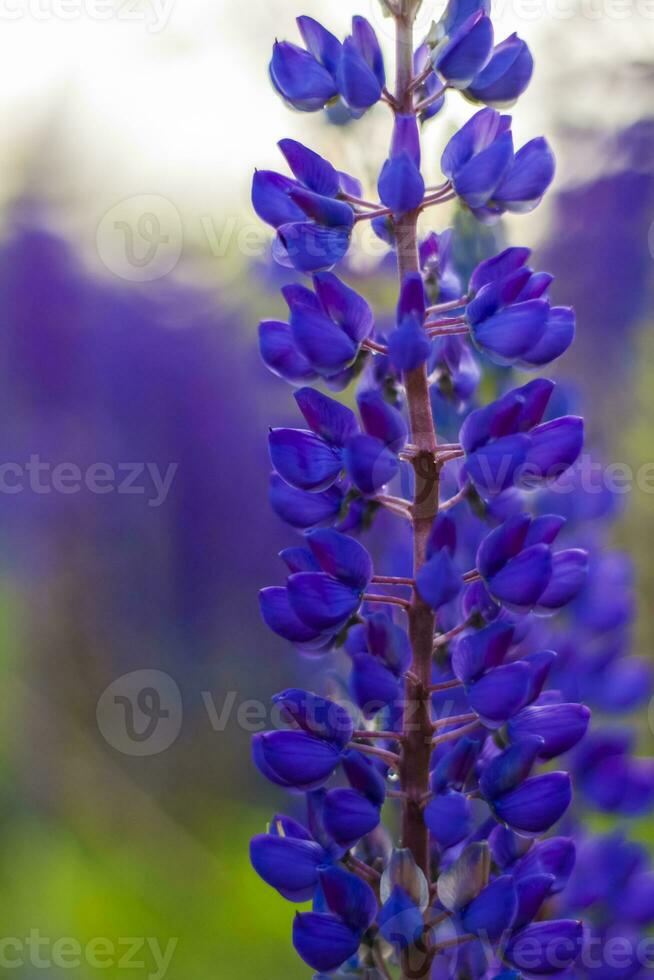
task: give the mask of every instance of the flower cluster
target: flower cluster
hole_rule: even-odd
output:
[[[281,553],[287,582],[261,590],[261,613],[268,626],[313,661],[327,695],[291,688],[273,699],[282,726],[254,736],[254,762],[272,783],[305,796],[306,808],[294,817],[277,815],[251,845],[252,863],[260,876],[290,902],[312,902],[312,910],[297,913],[293,929],[294,948],[317,975],[381,978],[587,976],[587,938],[609,938],[608,913],[624,924],[636,950],[639,931],[654,915],[653,879],[642,851],[619,837],[594,838],[582,828],[580,800],[607,813],[642,814],[654,803],[653,763],[636,757],[630,731],[591,724],[591,712],[613,714],[639,706],[652,685],[647,664],[625,655],[632,608],[623,559],[607,552],[596,523],[611,514],[610,502],[557,492],[583,450],[583,420],[567,412],[566,393],[542,376],[517,386],[510,371],[539,369],[565,353],[574,338],[574,312],[549,302],[550,274],[530,268],[528,249],[509,247],[462,276],[454,263],[451,231],[418,237],[419,217],[451,200],[483,224],[536,207],[554,177],[554,155],[541,137],[514,150],[510,116],[499,114],[526,89],[534,66],[528,48],[515,34],[496,44],[487,0],[454,0],[419,45],[412,39],[417,0],[381,0],[397,31],[396,85],[389,92],[381,49],[370,23],[358,17],[343,43],[310,17],[298,18],[304,46],[277,42],[269,71],[276,90],[297,110],[343,109],[354,118],[382,100],[393,115],[389,154],[378,170],[378,203],[366,200],[359,182],[295,140],[279,143],[293,176],[258,171],[253,182],[254,210],[275,229],[274,259],[312,278],[283,287],[289,320],[260,323],[260,349],[266,366],[290,384],[307,427],[270,429],[271,507],[301,538]],[[379,324],[368,302],[330,270],[349,252],[354,224],[367,220],[396,254],[400,284],[394,322]],[[455,89],[484,106],[450,139],[441,157],[442,183],[426,185],[419,133]],[[337,392],[357,377],[356,409],[306,384],[319,381]],[[395,847],[381,817],[397,808],[402,828]],[[339,648],[350,666],[348,681],[337,677],[330,654]],[[368,547],[359,540],[382,516],[385,533]],[[486,362],[491,363],[482,403],[477,392]],[[593,909],[593,927],[580,922]]]

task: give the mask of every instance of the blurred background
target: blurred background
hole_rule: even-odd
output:
[[[256,702],[301,679],[306,666],[258,622],[257,589],[278,580],[276,551],[289,544],[289,532],[267,509],[266,426],[293,420],[290,390],[262,368],[255,345],[258,319],[281,311],[267,233],[249,209],[249,185],[254,167],[278,166],[277,139],[294,135],[373,185],[389,139],[389,118],[378,105],[355,130],[289,112],[272,92],[265,69],[274,36],[295,39],[294,16],[307,12],[341,35],[353,13],[366,14],[393,50],[377,0],[248,0],[0,0],[0,690],[0,962],[17,977],[122,975],[190,980],[289,980],[309,976],[288,942],[293,912],[248,869],[247,843],[281,803],[249,763],[249,734],[261,721]],[[537,213],[505,222],[501,237],[536,249],[538,264],[556,274],[555,299],[578,309],[578,342],[556,371],[579,390],[594,445],[607,460],[641,468],[650,463],[654,417],[654,3],[639,0],[499,0],[493,13],[499,38],[517,29],[537,58],[535,78],[514,114],[518,144],[544,131],[560,160],[555,189]],[[649,470],[650,494],[634,488],[626,497],[615,539],[633,555],[641,603],[634,650],[649,655],[654,637],[653,467]],[[455,100],[427,129],[424,171],[435,180],[441,147],[470,111]],[[353,276],[374,266],[383,253],[368,240],[354,260]],[[374,276],[366,288],[380,308],[393,302],[389,283]],[[441,13],[442,3],[423,0],[422,28]],[[456,218],[437,213],[438,231]]]

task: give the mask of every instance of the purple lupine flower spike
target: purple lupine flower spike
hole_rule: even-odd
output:
[[[297,20],[305,47],[277,43],[270,72],[275,87],[292,106],[306,112],[337,104],[353,120],[381,101],[393,116],[388,156],[377,162],[377,196],[296,140],[279,143],[292,176],[266,171],[255,173],[252,202],[259,216],[275,229],[274,259],[312,277],[283,287],[289,317],[261,322],[258,339],[264,364],[290,384],[306,428],[270,428],[270,503],[296,537],[281,553],[287,581],[260,591],[261,615],[274,633],[288,640],[316,671],[316,693],[290,686],[272,699],[278,726],[253,737],[253,761],[271,783],[306,797],[306,824],[280,814],[251,844],[252,865],[263,880],[291,902],[312,901],[293,921],[294,948],[317,977],[482,980],[597,976],[580,955],[585,942],[627,936],[624,977],[640,977],[639,942],[654,913],[654,876],[644,851],[617,832],[596,837],[584,823],[584,807],[620,816],[644,815],[654,807],[654,761],[637,756],[634,731],[592,719],[641,707],[651,695],[653,674],[643,659],[627,656],[633,610],[631,573],[625,557],[610,551],[604,525],[616,511],[604,494],[591,500],[575,468],[584,445],[584,424],[566,390],[544,376],[520,381],[513,371],[538,369],[563,356],[575,337],[574,311],[550,302],[551,274],[531,267],[529,249],[511,246],[479,263],[466,280],[455,265],[457,236],[451,229],[419,239],[419,215],[455,198],[482,224],[535,208],[555,176],[553,152],[540,136],[515,149],[511,117],[499,112],[525,92],[533,72],[532,55],[517,34],[496,43],[487,0],[452,0],[424,39],[415,36],[416,0],[382,0],[398,42],[395,84],[388,83],[380,41],[368,20],[356,16],[343,43],[309,16]],[[378,321],[368,300],[332,270],[350,249],[353,227],[366,221],[391,249],[398,268],[395,322]],[[458,91],[482,107],[449,139],[441,158],[442,181],[426,187],[420,131]],[[369,552],[367,534],[382,516],[384,520]],[[315,383],[343,393],[329,397]],[[342,391],[358,376],[358,391]]]

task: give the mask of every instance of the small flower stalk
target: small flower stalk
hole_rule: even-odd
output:
[[[417,0],[383,0],[396,32],[395,76],[392,83],[375,32],[364,17],[354,17],[351,34],[342,41],[309,16],[297,18],[301,42],[276,42],[270,66],[271,83],[288,104],[301,112],[325,111],[357,119],[381,101],[390,115],[388,157],[380,161],[376,197],[300,141],[281,140],[285,172],[257,171],[251,192],[255,211],[275,230],[274,259],[298,274],[282,291],[289,316],[260,324],[260,348],[265,365],[294,388],[298,425],[270,429],[271,507],[296,535],[280,556],[285,577],[260,593],[261,613],[269,628],[315,662],[318,692],[288,688],[273,699],[280,726],[253,738],[254,763],[270,782],[292,792],[292,815],[277,814],[251,845],[252,865],[289,902],[312,905],[297,912],[292,930],[295,949],[317,978],[476,978],[598,975],[586,951],[618,934],[629,937],[629,978],[640,975],[639,936],[654,914],[654,878],[644,853],[618,832],[595,838],[583,825],[583,805],[625,817],[645,813],[654,801],[653,763],[636,757],[630,730],[606,726],[601,719],[639,706],[652,687],[648,665],[625,654],[632,608],[626,559],[607,550],[604,526],[612,515],[611,501],[596,501],[573,482],[584,441],[583,419],[566,410],[566,394],[539,372],[560,357],[574,340],[574,311],[549,301],[550,274],[531,267],[529,249],[512,247],[484,259],[464,282],[452,258],[452,231],[434,229],[439,204],[454,200],[484,225],[535,208],[554,179],[552,150],[542,137],[515,148],[508,109],[527,88],[534,68],[528,46],[516,35],[497,39],[486,0],[452,0],[424,39],[413,36]],[[342,268],[358,223],[367,221],[397,256],[397,306],[394,326],[381,328],[368,301],[345,282]],[[420,133],[458,91],[478,107],[442,151],[440,183],[428,184]],[[339,689],[330,656],[337,648],[349,664],[349,675]],[[382,521],[382,545],[374,562],[365,537]],[[334,395],[356,380],[356,412]],[[515,369],[537,375],[517,384]],[[574,492],[556,493],[566,479]]]

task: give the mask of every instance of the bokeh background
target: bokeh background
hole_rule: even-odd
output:
[[[248,869],[247,840],[261,829],[280,801],[249,764],[249,727],[258,720],[255,705],[308,670],[258,622],[257,589],[277,580],[276,552],[289,543],[289,533],[267,509],[266,428],[293,418],[289,389],[265,372],[256,352],[257,319],[281,310],[265,232],[248,209],[252,168],[277,165],[276,139],[294,135],[371,183],[385,155],[390,121],[380,105],[355,130],[287,111],[267,83],[266,64],[273,37],[294,36],[293,16],[308,12],[341,34],[355,11],[368,16],[385,37],[377,0],[94,0],[2,0],[0,12],[0,463],[111,467],[125,478],[129,464],[148,464],[129,492],[45,491],[34,481],[11,493],[7,475],[0,496],[0,935],[24,940],[35,930],[50,943],[70,937],[84,949],[97,938],[114,945],[131,936],[177,944],[166,975],[174,980],[295,980],[309,975],[289,948],[292,907],[278,900]],[[594,446],[608,460],[639,468],[652,461],[654,419],[654,4],[639,0],[499,0],[493,15],[500,37],[518,29],[535,51],[537,74],[515,113],[518,143],[546,131],[560,159],[556,187],[537,214],[509,221],[499,230],[505,241],[532,245],[541,265],[556,273],[555,298],[578,309],[578,342],[556,371],[581,392]],[[179,701],[162,743],[132,742],[103,708],[105,690],[141,670],[165,672]],[[627,492],[615,539],[632,552],[641,602],[634,647],[648,656],[654,636],[654,506],[651,492]],[[430,125],[424,166],[435,179],[440,148],[467,111],[460,101]],[[89,964],[83,954],[80,967],[49,965],[48,975],[122,977],[128,966]],[[159,976],[147,947],[135,955],[134,977]],[[380,259],[368,240],[351,272],[364,272]],[[8,973],[24,979],[44,975],[34,956]],[[160,500],[150,477],[172,466],[172,485]],[[368,287],[381,307],[393,298],[379,276]],[[424,27],[443,5],[423,0]],[[150,701],[134,724],[147,726]],[[457,216],[437,214],[440,229]]]

